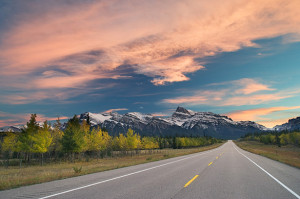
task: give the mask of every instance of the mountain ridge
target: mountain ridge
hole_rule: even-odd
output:
[[[209,136],[226,139],[235,139],[251,132],[258,132],[266,130],[268,129],[261,125],[251,121],[234,121],[227,116],[213,113],[211,112],[197,112],[178,106],[175,112],[170,116],[163,117],[155,116],[138,112],[129,112],[124,114],[120,114],[116,112],[102,113],[96,113],[86,112],[78,115],[81,121],[89,119],[92,128],[96,128],[98,127],[106,129],[111,135],[116,135],[120,133],[126,133],[129,127],[142,136],[175,136],[173,135],[182,136]],[[22,128],[22,124],[18,126],[14,126],[5,129],[14,132],[20,132]]]
[[[129,128],[130,128],[143,136],[172,136],[176,135],[181,136],[210,136],[218,138],[231,139],[235,139],[249,132],[257,132],[266,130],[266,127],[250,121],[240,121],[242,122],[233,121],[231,118],[210,112],[195,112],[191,110],[188,110],[182,107],[178,107],[174,113],[169,117],[161,117],[153,116],[150,114],[145,114],[137,112],[130,112],[122,115],[114,112],[108,113],[100,113],[98,114],[87,112],[80,115],[80,120],[87,120],[88,116],[92,127],[99,127],[104,128],[113,135],[120,133],[126,133]]]
[[[277,131],[285,131],[283,130],[289,131],[300,130],[300,117],[296,117],[296,118],[289,119],[288,122],[280,125],[276,125],[273,129]]]

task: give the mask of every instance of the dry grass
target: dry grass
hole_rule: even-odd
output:
[[[0,190],[3,190],[17,187],[27,185],[45,182],[60,179],[82,175],[92,173],[124,167],[165,159],[184,155],[203,151],[213,149],[223,144],[221,143],[203,147],[187,149],[169,149],[157,150],[151,154],[142,154],[138,155],[121,157],[98,159],[92,159],[88,162],[84,161],[73,163],[68,162],[48,164],[44,166],[31,166],[23,168],[16,167],[9,167],[8,169],[0,168]],[[81,167],[83,169],[79,172],[74,172]]]
[[[239,142],[235,142],[239,147],[250,152],[264,156],[274,160],[276,160],[289,165],[300,168],[300,148],[292,145],[290,145],[279,147],[275,145],[266,145],[262,143],[253,141],[241,141]]]

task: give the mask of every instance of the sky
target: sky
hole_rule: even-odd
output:
[[[300,116],[300,0],[227,0],[166,0],[162,1],[134,0],[51,0],[0,0],[0,127],[27,123],[30,113],[37,113],[39,121],[60,119],[66,119],[76,114],[87,112],[99,113],[115,111],[120,113],[133,112],[149,113],[158,116],[169,116],[179,106],[196,111],[207,111],[229,116],[236,121],[251,120],[270,128],[286,122],[291,118]]]

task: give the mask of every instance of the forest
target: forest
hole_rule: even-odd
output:
[[[243,141],[257,141],[265,144],[269,144],[276,145],[279,147],[290,144],[295,146],[300,147],[300,132],[296,131],[291,131],[293,132],[287,131],[283,131],[279,132],[273,131],[267,131],[269,132],[259,133],[251,133],[247,134],[240,139]]]
[[[111,136],[105,129],[97,128],[91,128],[88,120],[80,121],[76,115],[68,121],[64,127],[58,118],[52,127],[46,120],[40,128],[36,120],[36,114],[31,114],[30,120],[27,123],[26,127],[20,132],[5,132],[1,137],[0,147],[2,163],[8,166],[10,159],[18,160],[20,167],[25,163],[27,167],[32,162],[38,162],[42,165],[46,162],[69,161],[73,162],[79,159],[100,158],[112,156],[116,151],[122,155],[131,154],[133,153],[138,154],[142,150],[146,150],[150,151],[156,149],[172,148],[175,149],[198,147],[209,145],[223,141],[210,137],[179,137],[175,136],[171,137],[142,137],[129,128],[126,134],[121,133],[116,136]]]

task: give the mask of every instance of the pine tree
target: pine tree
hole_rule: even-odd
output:
[[[90,117],[88,112],[87,116],[87,120],[86,120],[88,125],[90,125]]]
[[[20,135],[18,143],[19,149],[21,151],[25,153],[25,160],[30,161],[30,153],[34,152],[33,149],[34,139],[33,141],[34,136],[38,133],[39,127],[36,121],[37,114],[31,114],[31,118],[30,119],[28,123],[27,121],[27,128],[23,129]]]
[[[85,148],[85,140],[86,142],[85,135],[85,131],[84,133],[82,126],[81,128],[80,122],[77,116],[75,114],[74,117],[69,120],[67,124],[67,126],[61,141],[63,150],[65,152],[66,152],[73,155],[72,156],[71,160],[74,161],[74,157],[75,153],[77,153],[82,152]]]
[[[49,151],[54,152],[55,156],[57,155],[57,152],[62,150],[61,140],[64,133],[61,129],[62,126],[60,121],[59,116],[58,118],[54,124],[54,128],[51,132],[51,135],[53,139]]]
[[[280,139],[278,134],[276,133],[275,137],[277,146],[280,147],[281,147],[281,144]]]

